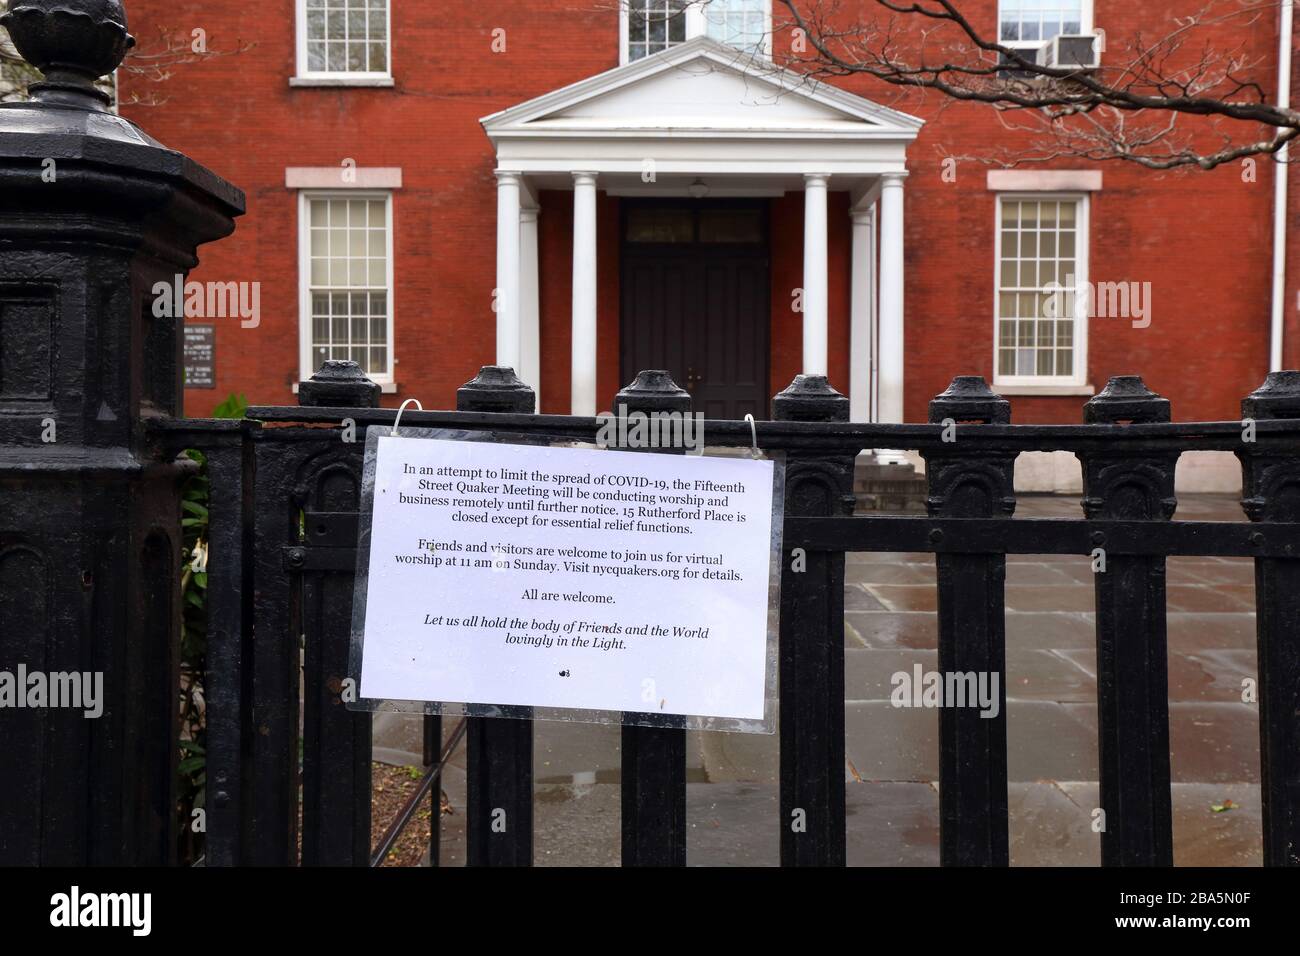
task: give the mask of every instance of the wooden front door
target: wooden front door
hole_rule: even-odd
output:
[[[770,286],[766,204],[753,202],[647,202],[624,200],[622,222],[621,380],[626,383],[642,369],[668,369],[678,384],[692,392],[695,410],[712,419],[766,418],[770,396],[768,389],[770,311]]]

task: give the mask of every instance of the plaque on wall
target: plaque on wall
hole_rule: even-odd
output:
[[[215,389],[215,325],[186,325],[184,329],[184,365],[185,387],[195,389]]]

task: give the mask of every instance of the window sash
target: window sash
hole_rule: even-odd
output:
[[[993,358],[995,383],[1005,385],[1084,385],[1087,377],[1087,316],[1075,313],[1087,303],[1072,290],[1086,287],[1088,280],[1089,203],[1086,194],[999,194],[996,207]]]
[[[300,349],[302,378],[309,378],[326,359],[350,359],[357,362],[371,379],[384,384],[393,382],[393,221],[391,192],[334,191],[300,193]]]
[[[705,34],[731,45],[759,56],[771,56],[771,0],[709,0],[704,4],[690,0],[624,0],[620,5],[620,61],[627,64]]]
[[[1093,31],[1093,0],[999,0],[997,27],[998,41],[1001,45],[1017,49],[1039,47],[1057,35],[1087,33]]]
[[[761,53],[766,52],[770,5],[767,0],[713,0],[703,8],[706,35],[746,52]]]
[[[391,77],[391,0],[296,0],[297,14],[298,76],[305,78],[385,79]]]

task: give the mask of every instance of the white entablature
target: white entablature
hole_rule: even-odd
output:
[[[497,150],[498,169],[536,174],[586,169],[599,173],[640,173],[646,160],[652,158],[659,172],[696,175],[781,173],[799,175],[808,172],[865,176],[905,170],[905,149],[916,137],[924,121],[746,54],[702,36],[660,53],[602,73],[484,118],[481,122]]]

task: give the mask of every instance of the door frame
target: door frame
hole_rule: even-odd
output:
[[[764,342],[763,381],[763,407],[770,403],[772,322],[771,309],[771,200],[764,198],[740,198],[698,199],[678,197],[653,198],[623,197],[619,203],[619,289],[629,289],[627,270],[629,260],[641,256],[648,258],[690,257],[703,248],[717,252],[719,256],[748,257],[763,261],[766,278],[766,297],[768,305],[761,331]],[[700,243],[698,236],[698,215],[694,221],[694,239],[690,242],[662,243],[630,242],[628,238],[628,214],[636,208],[673,209],[754,209],[760,212],[763,237],[760,243]],[[625,307],[624,292],[619,293],[619,366],[620,382],[630,382],[641,369],[630,368],[629,343],[633,340],[627,333],[628,316]]]

